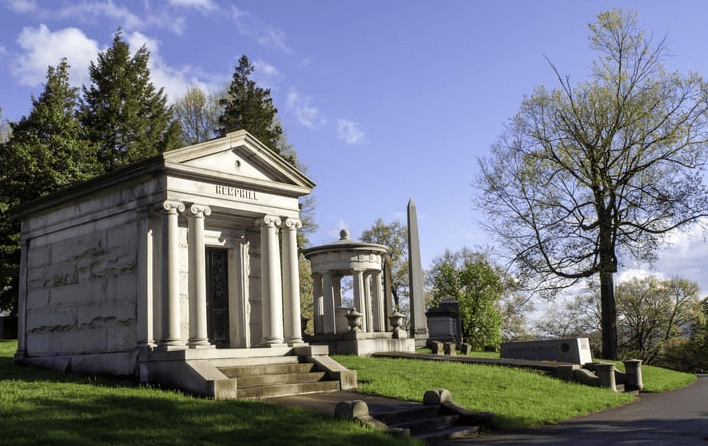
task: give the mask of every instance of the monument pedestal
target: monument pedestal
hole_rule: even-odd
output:
[[[327,345],[331,354],[339,354],[363,356],[367,356],[376,353],[382,353],[399,352],[414,353],[416,348],[417,343],[415,339],[408,337],[402,337],[395,338],[391,332],[350,332],[340,334],[326,334],[318,335],[309,340],[312,345]]]

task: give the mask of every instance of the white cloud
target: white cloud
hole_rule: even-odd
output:
[[[673,231],[667,238],[665,246],[657,252],[658,260],[652,265],[642,264],[634,265],[618,274],[617,282],[633,277],[642,278],[651,275],[663,280],[676,276],[698,283],[703,295],[708,294],[708,244],[706,228],[708,228],[708,219],[703,219],[696,224],[685,228]]]
[[[133,53],[144,44],[150,53],[148,68],[150,69],[151,81],[157,89],[164,88],[164,92],[167,96],[169,102],[172,102],[185,93],[190,86],[195,85],[208,91],[217,91],[222,88],[226,81],[225,79],[204,74],[201,70],[189,65],[183,66],[178,68],[170,66],[161,56],[159,52],[159,48],[160,42],[156,39],[151,38],[140,32],[135,32],[125,37],[126,41],[129,45]]]
[[[163,8],[153,10],[149,8],[149,3],[145,3],[144,10],[139,14],[134,13],[127,6],[118,5],[112,0],[63,4],[59,10],[50,14],[60,18],[68,18],[86,23],[94,24],[101,18],[106,18],[117,23],[116,28],[121,28],[128,31],[143,30],[153,27],[168,29],[177,34],[183,34],[185,26],[185,18]]]
[[[204,13],[218,9],[218,6],[211,0],[169,0],[169,4],[173,6],[189,8],[194,8]]]
[[[35,0],[10,0],[6,2],[8,8],[14,12],[19,14],[31,12],[36,10],[37,8]]]
[[[17,41],[25,53],[19,57],[11,67],[11,72],[21,85],[33,86],[40,86],[45,80],[48,66],[57,66],[62,58],[66,58],[70,66],[71,84],[79,86],[87,82],[88,78],[88,68],[91,60],[95,59],[99,50],[97,42],[87,37],[81,30],[74,28],[68,28],[52,32],[43,24],[36,28],[24,28],[20,34]]]
[[[273,78],[281,75],[278,70],[275,66],[260,59],[258,59],[252,62],[255,71],[267,77]]]
[[[325,118],[321,115],[318,109],[311,104],[311,98],[302,96],[293,88],[291,88],[287,96],[287,108],[293,112],[299,124],[312,129],[316,129],[320,128],[326,124]]]
[[[290,54],[292,51],[285,42],[286,38],[284,32],[264,22],[259,18],[249,12],[240,10],[232,5],[233,17],[241,34],[252,37],[260,44],[266,47],[275,49]]]
[[[117,6],[112,0],[108,0],[104,2],[86,2],[70,4],[64,4],[58,12],[57,10],[57,16],[61,18],[68,18],[77,19],[83,22],[93,23],[100,17],[104,17],[115,20],[120,22],[122,27],[128,30],[140,29],[145,26],[144,20],[124,6]]]
[[[342,118],[337,121],[337,128],[338,138],[345,141],[346,143],[351,144],[361,143],[365,141],[365,135],[359,128],[359,123],[346,119]]]

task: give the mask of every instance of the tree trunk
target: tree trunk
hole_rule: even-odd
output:
[[[601,313],[602,347],[602,359],[617,360],[617,346],[616,305],[614,291],[613,272],[606,268],[602,268],[600,272]]]

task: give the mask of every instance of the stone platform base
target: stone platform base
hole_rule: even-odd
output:
[[[339,354],[363,356],[368,356],[375,353],[388,353],[393,352],[414,353],[416,347],[414,339],[408,338],[394,338],[392,333],[347,332],[342,334],[333,334],[317,335],[308,340],[310,343],[316,345],[327,345],[331,354]]]

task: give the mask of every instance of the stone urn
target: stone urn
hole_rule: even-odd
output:
[[[392,327],[393,338],[405,338],[405,331],[401,327],[403,324],[404,315],[397,311],[389,316],[389,322]]]
[[[355,309],[352,309],[349,313],[345,315],[348,321],[348,325],[350,328],[349,332],[361,332],[361,328],[363,321],[363,315]]]

